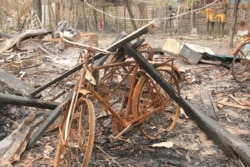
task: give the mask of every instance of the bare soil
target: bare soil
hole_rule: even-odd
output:
[[[148,139],[140,133],[139,129],[135,127],[122,136],[129,141],[113,140],[110,136],[112,133],[112,125],[109,117],[104,117],[97,120],[96,137],[92,156],[90,166],[100,166],[149,167],[159,167],[174,166],[189,167],[193,166],[202,167],[218,166],[223,167],[235,167],[242,166],[241,161],[236,158],[229,157],[202,132],[193,121],[182,112],[175,129],[171,132],[163,134],[160,139],[152,141]],[[182,58],[176,55],[175,65],[181,70],[184,79],[181,85],[181,96],[200,112],[206,112],[206,108],[203,103],[201,95],[201,91],[206,90],[210,91],[214,102],[218,108],[215,112],[217,122],[231,133],[238,136],[250,146],[250,117],[249,110],[240,109],[223,105],[219,105],[218,101],[226,101],[233,104],[238,103],[230,97],[243,98],[249,100],[250,96],[250,82],[248,81],[241,83],[236,82],[230,74],[230,70],[224,67],[207,64],[190,65]],[[43,65],[35,69],[31,69],[27,70],[28,77],[24,80],[31,85],[39,86],[51,80],[56,76],[73,67],[74,63],[79,55],[78,49],[69,49],[64,52],[46,60]],[[24,151],[19,160],[12,165],[18,167],[24,166],[28,167],[43,166],[43,167],[52,166],[58,138],[58,130],[54,130],[43,135],[32,149]],[[10,106],[6,106],[1,109],[0,126],[0,137],[2,139],[15,129],[22,119],[32,111],[38,112],[41,111],[48,115],[52,111],[39,109],[28,107]],[[227,38],[210,38],[203,36],[197,38],[191,37],[178,37],[179,41],[197,44],[208,47],[218,54],[231,54],[232,48],[227,48]],[[161,48],[166,40],[167,36],[160,34],[154,35],[145,35],[146,42],[157,48]],[[107,34],[99,34],[99,46],[104,48],[110,45],[115,38],[115,35]],[[151,145],[162,142],[172,142],[174,145],[168,148],[160,147],[154,147]],[[194,79],[190,84],[185,78],[188,75]]]

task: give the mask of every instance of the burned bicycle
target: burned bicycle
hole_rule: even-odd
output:
[[[125,42],[121,45],[122,42],[116,42],[113,46],[119,45],[113,52],[72,42],[61,36],[60,40],[71,47],[83,48],[82,62],[72,71],[75,72],[72,81],[73,85],[72,92],[68,99],[63,102],[58,108],[63,111],[63,116],[59,130],[59,140],[53,166],[88,166],[91,156],[94,141],[96,121],[95,111],[93,101],[95,98],[105,109],[106,113],[112,116],[113,131],[115,139],[119,139],[128,129],[138,126],[142,133],[150,139],[157,139],[163,132],[170,131],[174,128],[179,116],[180,108],[156,81],[147,74],[123,47],[129,45],[143,55],[148,62],[155,68],[163,79],[170,84],[177,94],[180,94],[179,84],[181,77],[179,71],[173,64],[174,59],[164,57],[158,58],[153,57],[152,49],[148,44],[143,44],[143,40],[139,40],[133,44]],[[137,33],[146,33],[152,24],[151,23],[140,29]],[[46,87],[43,87],[31,93],[32,97],[41,91]],[[47,121],[42,131],[48,127],[52,122]],[[129,35],[124,37],[121,41],[132,38],[133,36]],[[39,130],[33,138],[37,138],[42,133]],[[166,121],[159,121],[160,119],[167,120],[171,117],[172,122]],[[160,122],[167,122],[164,126]],[[64,77],[61,77],[55,81],[58,81]],[[31,143],[36,141],[31,139]],[[46,85],[52,85],[52,81],[51,83]],[[154,129],[150,128],[154,125]],[[58,117],[58,114],[53,116]]]

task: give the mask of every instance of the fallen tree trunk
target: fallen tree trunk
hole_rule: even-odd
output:
[[[37,99],[25,97],[13,95],[8,94],[0,93],[0,103],[8,104],[19,105],[34,107],[36,107],[46,109],[55,109],[59,103],[53,102],[48,102]]]
[[[141,67],[145,69],[148,74],[171,96],[184,110],[187,115],[194,121],[195,121],[201,130],[206,133],[207,137],[211,139],[223,150],[225,154],[230,156],[239,158],[244,162],[246,166],[250,166],[250,147],[239,138],[229,133],[226,129],[219,125],[216,121],[212,119],[202,112],[200,112],[191,107],[181,96],[177,94],[170,84],[163,79],[153,67],[152,65],[148,63],[144,57],[136,50],[134,49],[129,45],[123,45],[124,49],[138,62]]]

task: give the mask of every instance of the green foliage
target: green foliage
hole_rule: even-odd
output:
[[[201,3],[201,0],[188,0],[188,4],[191,8],[192,4],[194,8],[195,7]]]
[[[18,27],[16,26],[4,26],[3,28],[2,26],[2,31],[8,34],[12,34],[10,33],[14,32],[18,31]]]
[[[174,6],[174,0],[170,0],[168,4],[172,6]]]
[[[107,10],[112,12],[115,11],[115,6],[111,4],[111,6],[110,4],[107,8]]]

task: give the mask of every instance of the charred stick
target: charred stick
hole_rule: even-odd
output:
[[[13,95],[8,94],[0,93],[0,103],[10,104],[17,105],[22,105],[26,106],[35,107],[46,109],[55,109],[59,103],[52,102],[48,102],[32,98],[25,97]]]

